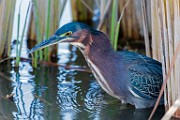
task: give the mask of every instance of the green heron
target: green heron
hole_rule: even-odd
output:
[[[105,92],[114,97],[122,101],[122,103],[128,103],[133,105],[137,108],[143,108],[150,107],[154,106],[160,91],[161,86],[163,81],[162,76],[162,67],[161,63],[153,59],[143,55],[132,52],[125,51],[121,51],[117,52],[112,49],[109,38],[102,32],[94,29],[83,23],[77,22],[73,22],[66,24],[57,30],[54,35],[49,38],[49,39],[42,42],[37,45],[28,52],[31,53],[35,51],[54,44],[59,43],[69,43],[77,47],[81,51],[84,56],[86,61],[87,61],[88,65],[96,79],[99,84]],[[163,100],[162,98],[160,104],[163,104]]]

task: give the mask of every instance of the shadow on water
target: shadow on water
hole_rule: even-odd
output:
[[[6,99],[6,95],[9,95],[12,91],[13,90],[12,83],[10,81],[3,79],[5,78],[0,77],[0,120],[7,120],[5,119],[9,120],[14,117],[13,115],[13,111],[17,111],[17,107],[16,107],[15,103],[8,99]],[[2,70],[2,67],[0,67],[2,73],[3,72],[10,71],[8,64],[7,67],[6,65],[7,69]]]
[[[95,80],[92,74],[71,69],[67,70],[61,67],[53,66],[49,66],[44,64],[40,64],[36,69],[32,67],[30,63],[26,61],[21,61],[19,69],[13,67],[14,61],[9,62],[5,62],[1,64],[0,71],[10,78],[13,82],[8,81],[0,77],[0,119],[17,119],[21,119],[52,120],[67,120],[76,119],[80,120],[89,119],[93,119],[97,120],[99,119],[106,120],[110,119],[117,120],[144,120],[148,118],[152,109],[148,109],[136,110],[133,106],[129,105],[122,105],[118,100],[113,98],[105,93],[100,87]],[[73,65],[86,66],[85,60],[79,51],[75,47],[71,46],[66,46],[63,51],[63,46],[60,46],[62,50],[58,62],[62,64]],[[154,118],[155,119],[160,119],[164,113],[164,107],[159,107]],[[12,94],[10,93],[14,93],[13,101],[3,98],[8,94]]]

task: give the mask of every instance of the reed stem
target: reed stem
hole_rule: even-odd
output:
[[[20,58],[18,54],[19,52],[20,9],[19,9],[19,12],[18,12],[18,19],[17,22],[19,22],[17,23],[17,39],[16,39],[16,66],[19,66],[19,62],[18,61],[20,61]],[[20,6],[21,6],[21,3]],[[20,7],[19,8],[20,8]]]
[[[48,38],[50,35],[50,20],[51,6],[51,0],[48,0],[47,8],[48,8],[46,13],[47,13],[46,17],[46,21],[45,34],[45,39],[49,39]],[[44,51],[45,60],[48,61],[49,61],[49,51],[47,46]]]
[[[115,38],[114,40],[115,34],[115,24],[117,21],[117,7],[118,3],[117,5],[117,0],[114,0],[112,4],[112,8],[111,19],[111,26],[110,35],[111,43],[115,49],[114,44],[114,42]]]

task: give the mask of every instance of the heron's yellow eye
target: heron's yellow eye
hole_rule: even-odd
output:
[[[69,31],[65,33],[60,35],[62,37],[66,36],[70,36],[72,33],[72,31]]]
[[[65,36],[69,36],[73,33],[70,31],[68,32],[67,33],[66,31]]]

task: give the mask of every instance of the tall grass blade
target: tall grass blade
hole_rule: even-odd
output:
[[[37,0],[32,0],[33,4],[33,8],[35,21],[35,24],[36,28],[35,26],[36,30],[35,28],[37,38],[36,36],[36,38],[38,43],[40,43],[42,40],[41,36],[42,34],[40,30],[40,21],[39,16],[40,18],[39,14]],[[31,59],[35,61],[33,61],[33,66],[36,67],[37,67],[38,56],[39,54],[39,59],[42,60],[43,60],[43,54],[42,50],[38,50],[40,51],[36,51],[34,55],[34,58]]]
[[[115,52],[117,49],[118,41],[119,33],[120,25],[120,21],[118,21],[116,25],[115,36],[114,40],[113,45]]]
[[[47,8],[48,8],[46,13],[47,13],[46,17],[46,21],[45,32],[45,39],[49,39],[48,38],[50,35],[50,21],[51,23],[50,19],[51,7],[51,0],[48,0]],[[49,61],[49,51],[47,46],[44,51],[45,59],[47,61]]]
[[[21,3],[19,7],[20,8],[18,12],[18,16],[17,25],[17,33],[16,46],[16,66],[19,66],[20,57],[18,53],[19,53],[19,37],[20,23],[20,15],[21,7]]]
[[[23,28],[22,35],[21,37],[19,51],[18,56],[19,58],[17,62],[18,62],[18,66],[19,65],[20,59],[22,48],[23,41],[26,27],[28,17],[30,8],[30,1],[28,7],[26,14],[25,21]]]
[[[118,40],[119,34],[120,24],[122,17],[123,17],[125,8],[127,7],[130,1],[131,0],[128,0],[124,7],[123,8],[120,16],[116,25],[115,37],[113,45],[114,46],[114,50],[117,50]]]
[[[41,41],[42,41],[40,27],[39,13],[38,9],[37,0],[33,0],[34,5],[33,6],[34,10],[34,14],[35,18],[34,16],[35,20],[36,30],[37,40],[39,44]],[[40,58],[38,59],[42,60],[43,58],[42,50],[39,50],[39,54]],[[38,57],[36,53],[35,55],[35,60],[37,60],[37,56]],[[37,63],[37,62],[38,61],[34,62]]]
[[[115,34],[115,24],[117,21],[117,10],[118,6],[117,8],[118,3],[117,5],[117,0],[113,0],[112,7],[111,20],[111,27],[110,34],[111,44],[114,45],[114,41],[115,39],[114,40]]]

